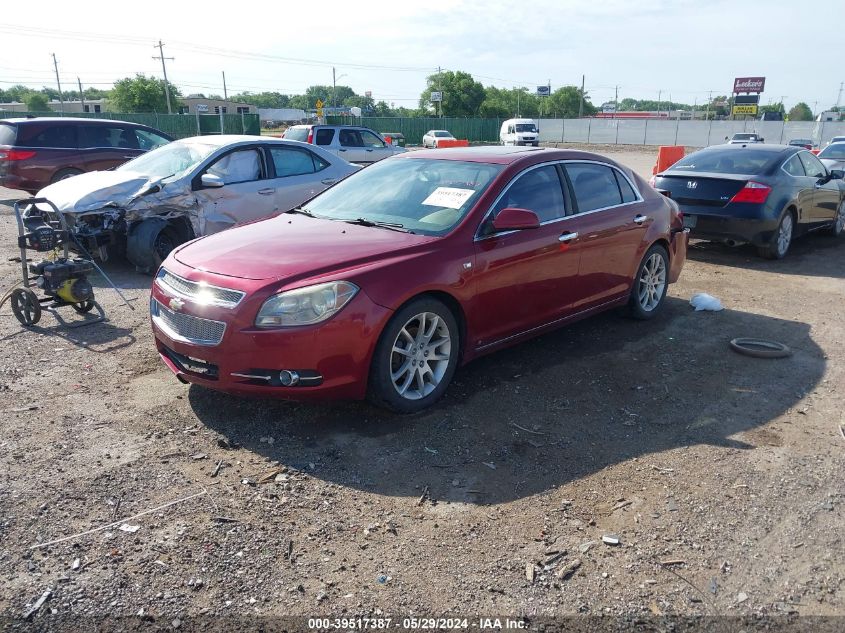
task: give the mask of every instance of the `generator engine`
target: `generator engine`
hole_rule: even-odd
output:
[[[29,271],[36,279],[36,285],[48,296],[57,297],[68,304],[81,304],[94,299],[94,291],[86,275],[93,271],[93,265],[89,260],[60,258],[54,261],[44,260],[36,264],[29,264]]]

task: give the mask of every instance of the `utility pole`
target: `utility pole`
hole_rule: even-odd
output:
[[[222,71],[223,88],[224,96],[224,102],[226,107],[228,112],[228,99],[227,88],[226,84],[225,71]]]
[[[333,84],[332,101],[332,106],[336,108],[336,71],[335,67],[332,67]]]
[[[441,100],[438,106],[439,116],[441,119],[443,115],[442,110],[442,101],[443,97],[442,86],[442,73],[441,68],[442,67],[438,66],[438,91],[440,92]]]
[[[711,90],[708,94],[708,100],[706,108],[705,120],[709,120],[709,109],[710,105],[712,102],[712,92]]]
[[[787,95],[784,95],[780,97],[780,101],[781,109],[784,114],[786,114],[785,104],[784,101]]]
[[[618,91],[619,87],[617,84],[615,87],[614,112],[613,118],[616,118],[616,114],[618,110]]]
[[[176,58],[170,57],[165,57],[163,53],[163,44],[160,39],[158,45],[155,45],[154,48],[159,48],[160,56],[153,56],[153,59],[160,59],[162,64],[163,73],[165,85],[165,91],[167,103],[168,114],[172,114],[171,101],[170,99],[169,84],[166,73],[165,59],[173,60]]]
[[[81,81],[79,77],[77,77],[79,90],[81,105],[82,112],[85,112],[85,107],[84,98]]]
[[[838,96],[836,102],[836,108],[838,109],[840,104],[843,91],[843,87],[845,86],[845,82],[841,82],[840,84],[840,88],[838,94]]]
[[[586,75],[582,74],[582,79],[580,99],[578,119],[583,117],[584,102],[585,84],[585,76]]]
[[[61,112],[64,113],[64,107],[62,91],[59,76],[56,57],[55,53],[52,54],[54,63],[54,67],[56,76],[58,90],[59,94],[59,98],[61,106]]]
[[[662,90],[659,90],[657,106],[658,106],[657,115],[658,119],[660,118],[661,106],[661,104]]]

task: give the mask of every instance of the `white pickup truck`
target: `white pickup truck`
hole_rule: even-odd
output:
[[[335,154],[350,163],[363,164],[370,164],[399,153],[408,151],[404,148],[388,144],[379,134],[368,128],[356,126],[338,125],[296,125],[287,129],[283,138],[318,145],[322,149]]]

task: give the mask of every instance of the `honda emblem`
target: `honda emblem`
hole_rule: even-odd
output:
[[[687,181],[687,188],[692,189],[696,189],[698,184],[697,181],[695,181],[689,180],[691,181]]]

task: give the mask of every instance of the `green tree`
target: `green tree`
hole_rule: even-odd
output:
[[[790,121],[813,121],[813,112],[807,104],[803,102],[798,102],[789,112],[788,116]]]
[[[26,104],[28,111],[35,112],[42,112],[50,110],[48,97],[40,92],[31,91],[23,97],[23,102]]]
[[[563,86],[552,93],[548,100],[549,111],[556,117],[565,118],[578,118],[582,95],[580,87],[572,86]],[[583,115],[590,116],[596,113],[597,109],[590,101],[588,93],[584,92]]]
[[[290,96],[276,92],[266,92],[256,93],[245,92],[232,96],[231,100],[235,102],[247,103],[255,106],[258,108],[286,108],[290,107]]]
[[[544,113],[550,112],[548,103],[530,92],[526,87],[507,89],[488,86],[485,90],[485,98],[479,110],[479,114],[484,117],[491,117],[506,118],[519,115],[525,117],[533,117],[539,115],[541,105]]]
[[[462,71],[446,71],[438,74],[434,74],[427,77],[427,85],[420,97],[420,108],[426,110],[434,109],[430,100],[432,91],[441,91],[443,100],[440,106],[442,108],[441,113],[445,116],[477,116],[485,97],[485,90],[482,84],[474,80],[470,74]]]
[[[373,112],[375,104],[373,99],[370,97],[358,95],[354,95],[346,98],[343,102],[342,105],[350,107],[357,107],[361,108],[362,112]]]
[[[165,81],[152,76],[148,77],[139,73],[135,78],[125,78],[115,82],[109,98],[110,109],[115,112],[167,112],[167,102],[165,94]],[[173,111],[178,111],[181,93],[177,87],[168,82],[170,95],[171,107]]]
[[[3,101],[8,102],[23,102],[24,96],[32,92],[32,89],[23,85],[14,85],[4,91],[4,97]]]

